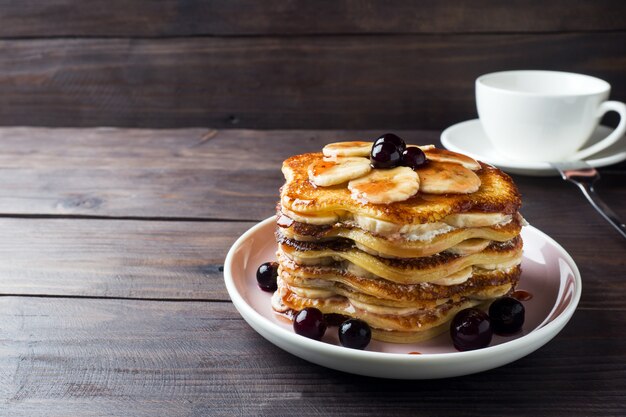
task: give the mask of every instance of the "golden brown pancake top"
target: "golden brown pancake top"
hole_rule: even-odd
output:
[[[438,221],[449,215],[468,212],[481,213],[497,213],[512,214],[518,211],[521,205],[520,194],[510,177],[499,169],[481,162],[481,169],[476,172],[481,181],[481,185],[477,192],[469,194],[448,194],[438,195],[419,193],[405,201],[388,204],[375,204],[354,200],[345,184],[328,187],[317,187],[309,181],[307,169],[312,162],[323,159],[322,152],[302,154],[291,157],[284,161],[282,169],[287,181],[281,190],[281,204],[289,210],[308,216],[326,213],[337,213],[342,218],[349,218],[351,213],[362,215],[399,224],[419,224]]]

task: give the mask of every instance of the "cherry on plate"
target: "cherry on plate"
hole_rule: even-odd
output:
[[[456,314],[452,321],[450,329],[450,334],[455,348],[460,351],[466,351],[479,349],[488,346],[492,339],[492,331],[489,316],[484,312],[475,308],[469,308],[461,311]]]
[[[294,331],[298,334],[312,339],[319,340],[322,338],[326,330],[327,326],[323,313],[318,308],[308,307],[298,312],[294,318],[293,323]]]
[[[256,274],[257,282],[259,286],[263,291],[272,292],[276,291],[277,287],[278,263],[274,262],[267,262],[260,265],[258,269]]]
[[[489,316],[491,321],[491,325],[494,333],[500,335],[510,335],[516,333],[521,329],[525,319],[525,309],[522,303],[511,297],[503,297],[494,301],[489,308]]]
[[[362,350],[368,345],[371,339],[371,330],[369,325],[363,320],[353,318],[345,321],[339,326],[338,332],[340,343],[345,347]]]
[[[349,316],[347,316],[340,314],[332,313],[328,313],[330,314],[324,314],[324,319],[329,327],[332,326],[338,326],[345,321],[349,319]]]

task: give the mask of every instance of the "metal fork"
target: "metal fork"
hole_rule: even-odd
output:
[[[594,208],[626,239],[626,226],[604,201],[600,199],[594,188],[594,184],[600,177],[599,173],[585,161],[573,161],[569,162],[550,163],[554,168],[559,171],[563,179],[573,183],[577,185]]]

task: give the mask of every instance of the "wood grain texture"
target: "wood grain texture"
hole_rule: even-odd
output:
[[[253,223],[227,222],[202,223],[49,219],[20,219],[0,218],[0,294],[58,295],[135,298],[229,300],[223,281],[223,264],[227,251],[234,242]]]
[[[613,308],[623,308],[623,304],[611,295],[616,289],[618,293],[626,290],[623,278],[626,270],[626,242],[590,205],[577,187],[558,178],[541,178],[513,176],[521,192],[523,202],[522,213],[529,223],[543,231],[560,243],[574,259],[581,273],[584,288],[580,306],[600,308],[607,302]],[[596,186],[601,196],[622,219],[626,218],[626,172],[622,169],[613,173],[606,173]]]
[[[618,52],[626,42],[626,32],[600,32],[579,34],[450,35],[255,37],[144,39],[84,39],[0,40],[0,125],[172,127],[191,126],[275,128],[346,128],[441,129],[457,122],[476,117],[473,81],[478,75],[496,70],[538,68],[582,72],[604,78],[612,84],[614,99],[626,98],[626,63]]]
[[[480,0],[469,3],[461,0],[407,2],[399,0],[333,1],[270,1],[238,0],[234,1],[170,0],[131,2],[120,0],[92,0],[88,2],[73,0],[27,0],[17,1],[3,0],[0,4],[0,37],[101,36],[134,37],[219,35],[269,35],[334,34],[486,32],[536,32],[625,30],[626,26],[621,16],[625,10],[623,2],[616,0],[587,1],[549,0],[540,3],[526,0],[509,1],[505,3],[492,0]]]
[[[385,381],[333,371],[308,363],[278,349],[257,335],[239,316],[231,304],[219,303],[44,299],[6,297],[0,299],[0,319],[2,323],[0,366],[0,403],[3,413],[16,417],[41,415],[54,416],[172,415],[183,416],[291,416],[434,415],[464,416],[479,413],[484,416],[521,415],[624,415],[623,394],[626,388],[626,338],[622,329],[626,311],[580,310],[561,334],[537,352],[512,364],[477,375],[434,381]]]
[[[296,153],[319,151],[325,143],[344,139],[373,138],[382,132],[330,131],[268,131],[189,129],[173,130],[105,129],[56,129],[4,128],[0,131],[0,174],[0,213],[125,216],[146,217],[240,219],[260,220],[274,214],[279,188],[284,181],[280,168],[283,160]],[[407,139],[431,142],[438,136],[436,132],[422,133],[406,132]]]

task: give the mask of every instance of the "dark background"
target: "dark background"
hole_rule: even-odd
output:
[[[176,0],[146,1],[112,0],[0,0],[0,125],[169,127],[210,126],[216,128],[350,128],[438,129],[476,116],[472,82],[481,73],[510,69],[548,69],[580,72],[604,78],[613,85],[612,98],[626,101],[626,2],[619,0],[578,1],[566,0],[535,1],[525,0],[378,1]]]

